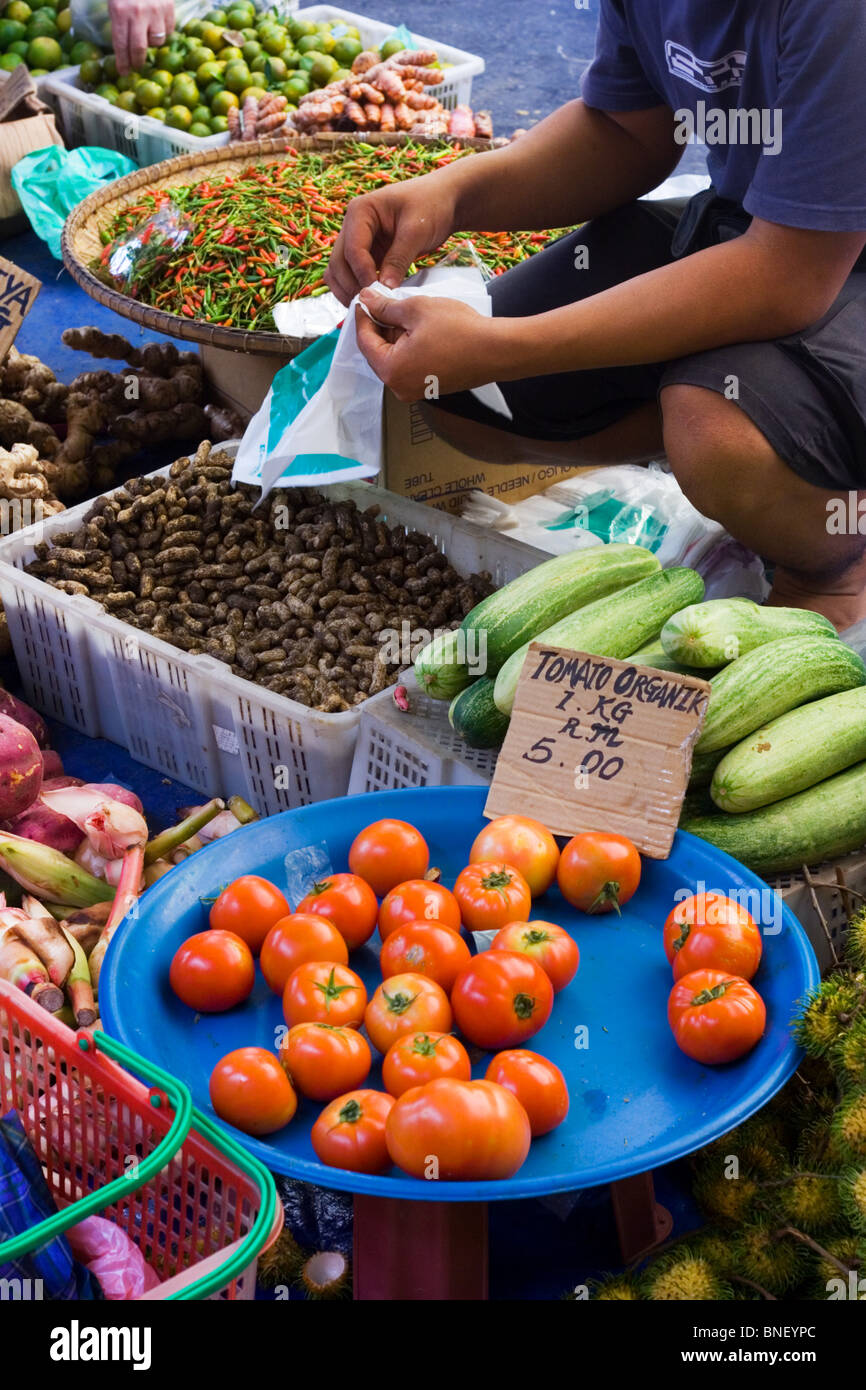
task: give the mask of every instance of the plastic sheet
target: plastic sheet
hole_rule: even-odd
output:
[[[99,187],[136,170],[135,163],[122,154],[106,149],[85,146],[69,151],[57,146],[50,146],[26,155],[14,165],[11,174],[12,184],[36,234],[46,243],[54,258],[61,259],[61,233],[67,216],[77,204]]]

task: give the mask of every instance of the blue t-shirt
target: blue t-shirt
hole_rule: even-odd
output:
[[[583,77],[582,96],[589,106],[610,111],[635,111],[666,103],[677,115],[680,141],[693,132],[706,140],[709,173],[718,194],[743,204],[748,214],[784,225],[821,230],[866,231],[866,122],[862,107],[866,61],[866,3],[862,0],[602,0],[595,58]]]

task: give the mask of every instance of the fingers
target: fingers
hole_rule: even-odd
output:
[[[111,5],[111,27],[112,41],[118,72],[122,76],[127,76],[130,70],[129,41],[129,19],[127,10],[123,7]]]
[[[387,377],[389,356],[392,350],[391,344],[382,336],[381,332],[359,305],[356,309],[356,333],[359,350],[378,377],[384,381]]]
[[[337,240],[324,275],[325,282],[343,305],[348,306],[360,287],[355,284],[353,275],[345,261],[342,250],[340,239]]]
[[[419,235],[419,229],[398,221],[394,237],[382,264],[379,276],[380,282],[390,288],[398,288],[407,277],[411,266],[423,242],[423,237]]]
[[[381,229],[378,215],[373,204],[356,201],[349,204],[346,215],[341,236],[343,255],[352,283],[356,286],[354,294],[377,279],[377,267],[372,254],[372,247]]]
[[[408,328],[414,316],[414,305],[412,300],[397,300],[391,299],[367,287],[360,294],[361,301],[378,324],[382,324],[403,329]]]
[[[175,13],[174,0],[164,0],[162,8],[162,16],[160,28],[166,38],[174,32],[175,26]]]
[[[133,9],[130,19],[128,34],[128,42],[129,60],[132,68],[136,69],[142,66],[146,59],[150,18],[150,10],[137,6]]]

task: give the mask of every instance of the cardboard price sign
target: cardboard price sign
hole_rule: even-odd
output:
[[[498,761],[485,809],[487,817],[518,813],[538,819],[554,833],[569,836],[583,830],[606,830],[627,836],[647,857],[666,858],[670,852],[690,772],[693,749],[703,724],[711,686],[704,680],[533,642],[523,666],[509,728]]]
[[[2,362],[13,343],[24,318],[30,310],[41,287],[40,281],[8,260],[0,256],[0,362]]]

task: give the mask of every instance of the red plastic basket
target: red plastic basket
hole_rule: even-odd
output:
[[[74,1032],[29,1000],[23,992],[0,980],[0,1115],[15,1108],[40,1161],[59,1212],[24,1237],[0,1245],[0,1262],[37,1246],[96,1211],[123,1228],[162,1282],[146,1299],[253,1298],[257,1255],[280,1234],[284,1215],[269,1171],[193,1107],[187,1088],[101,1031]],[[129,1073],[128,1066],[152,1084],[146,1085]]]

